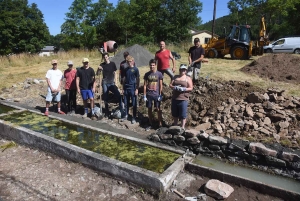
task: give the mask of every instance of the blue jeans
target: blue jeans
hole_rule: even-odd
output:
[[[130,100],[131,98],[133,110],[133,118],[136,118],[137,108],[137,99],[135,93],[135,89],[131,88],[127,88],[129,89],[124,89],[124,101],[125,111],[125,115],[128,115],[129,110],[129,106]]]
[[[172,116],[175,117],[179,118],[181,121],[181,119],[185,119],[187,118],[187,114],[188,102],[187,100],[178,100],[172,99],[171,110]]]
[[[119,102],[119,108],[122,109],[123,109],[122,104],[121,96],[119,91],[117,87],[114,83],[106,83],[102,82],[103,95],[103,99],[105,102],[105,109],[107,113],[108,111],[108,99],[109,91],[111,91],[116,97]]]

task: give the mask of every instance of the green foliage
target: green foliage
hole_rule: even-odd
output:
[[[0,0],[0,31],[1,29],[0,36],[1,39],[0,44],[0,55],[6,55],[12,53],[20,53],[25,52],[36,53],[40,51],[45,45],[49,38],[49,32],[48,28],[44,22],[43,15],[35,3],[28,5],[28,0]]]

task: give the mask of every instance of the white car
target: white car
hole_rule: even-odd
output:
[[[269,44],[268,46],[264,46],[263,48],[265,53],[291,53],[300,54],[300,37],[290,37],[288,38],[282,38],[274,42]]]

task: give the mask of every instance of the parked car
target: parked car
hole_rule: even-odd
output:
[[[282,38],[274,42],[269,44],[268,46],[264,46],[263,48],[265,53],[291,53],[300,54],[300,37],[290,37],[288,38]]]

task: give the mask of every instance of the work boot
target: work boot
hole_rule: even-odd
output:
[[[49,112],[47,111],[45,111],[44,115],[47,116],[49,115]]]

